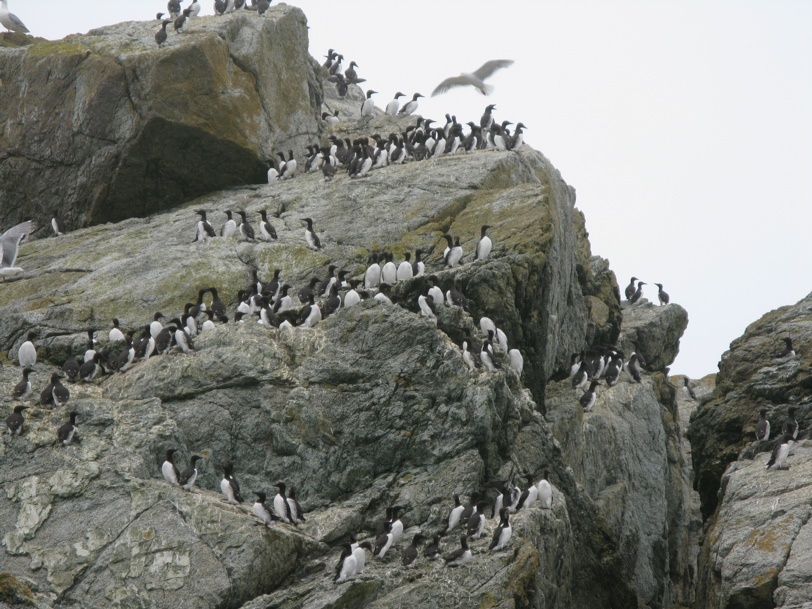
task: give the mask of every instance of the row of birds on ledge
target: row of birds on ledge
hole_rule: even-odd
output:
[[[167,7],[167,13],[159,12],[155,18],[161,22],[161,27],[155,34],[155,40],[160,48],[168,40],[167,26],[172,23],[176,33],[180,33],[188,29],[191,19],[199,16],[201,9],[200,0],[193,0],[187,8],[183,9],[181,4],[186,0],[169,0]],[[214,0],[214,13],[218,16],[229,14],[242,9],[254,11],[260,16],[264,16],[271,4],[271,0]]]
[[[415,125],[410,125],[401,133],[391,133],[384,137],[377,133],[370,136],[352,139],[329,136],[331,144],[327,146],[312,145],[307,147],[304,161],[301,167],[292,150],[288,150],[288,158],[283,151],[278,153],[279,161],[269,160],[268,183],[291,179],[299,172],[308,173],[321,171],[326,182],[332,180],[339,168],[345,168],[350,178],[366,178],[370,171],[404,163],[408,161],[421,161],[464,152],[468,153],[480,150],[511,151],[523,145],[523,130],[527,128],[521,121],[512,135],[508,127],[513,122],[505,120],[500,124],[494,123],[492,112],[495,108],[495,103],[487,106],[478,126],[471,121],[465,124],[471,128],[466,135],[463,125],[457,122],[456,116],[446,115],[446,122],[442,128],[432,128],[433,119],[417,118]],[[327,117],[328,123],[332,122],[337,116]]]

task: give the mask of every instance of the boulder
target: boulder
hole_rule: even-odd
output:
[[[318,131],[322,92],[317,66],[309,56],[306,18],[299,8],[283,4],[273,6],[262,19],[248,10],[222,17],[198,17],[181,35],[171,32],[164,48],[157,48],[154,38],[159,22],[126,22],[55,41],[31,39],[32,44],[0,48],[0,73],[4,74],[0,95],[0,122],[7,127],[0,134],[0,213],[9,224],[33,218],[42,228],[40,235],[50,234],[49,221],[58,212],[69,229],[147,215],[227,186],[264,181],[267,160],[277,151],[292,149],[298,154]]]

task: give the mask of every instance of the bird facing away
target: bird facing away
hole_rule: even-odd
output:
[[[512,60],[492,60],[487,62],[475,71],[471,73],[463,73],[458,76],[448,78],[443,81],[436,87],[432,93],[432,97],[442,94],[452,88],[462,86],[472,86],[479,90],[483,95],[490,95],[494,90],[494,86],[485,84],[485,80],[498,70],[504,68],[508,67],[515,62]]]

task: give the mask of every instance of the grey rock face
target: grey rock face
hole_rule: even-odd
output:
[[[674,303],[659,307],[647,301],[641,301],[632,306],[623,302],[623,325],[619,346],[629,356],[634,350],[633,341],[638,343],[650,369],[655,370],[662,370],[672,364],[679,352],[679,341],[688,324],[688,315],[686,310],[679,305]]]
[[[794,305],[783,307],[768,313],[748,327],[744,335],[732,342],[729,350],[722,355],[715,391],[710,399],[704,400],[692,418],[689,434],[692,445],[696,476],[695,485],[701,496],[703,516],[709,518],[716,509],[720,481],[725,470],[755,438],[754,433],[760,410],[766,407],[771,425],[773,439],[778,434],[791,406],[796,406],[801,437],[808,433],[808,420],[812,412],[812,397],[809,390],[812,380],[812,334],[808,321],[812,308],[812,293]],[[788,360],[778,360],[773,356],[784,348],[783,337],[791,337],[797,356]]]
[[[802,441],[793,448],[787,461],[788,470],[766,470],[769,453],[761,453],[751,460],[742,459],[730,465],[723,478],[721,499],[705,538],[700,564],[696,606],[700,608],[732,607],[773,607],[799,609],[808,607],[811,592],[809,559],[812,552],[812,526],[809,521],[812,514],[812,446]]]
[[[261,181],[267,168],[264,163],[276,150],[300,149],[319,131],[318,118],[322,100],[321,81],[308,54],[306,19],[300,9],[282,4],[271,8],[263,19],[248,10],[225,17],[193,18],[187,32],[170,35],[164,49],[157,48],[154,37],[158,22],[127,22],[54,41],[39,40],[25,47],[0,49],[0,73],[4,74],[0,95],[0,122],[8,127],[0,135],[0,213],[10,223],[33,218],[49,233],[48,223],[56,210],[71,228],[147,215],[227,186]]]
[[[695,583],[696,543],[701,526],[696,493],[691,490],[692,470],[683,434],[688,415],[682,410],[687,407],[679,394],[670,390],[661,374],[645,375],[642,384],[632,383],[624,373],[615,387],[599,386],[597,401],[591,412],[585,413],[577,401],[583,391],[573,391],[569,380],[548,385],[546,397],[547,417],[573,476],[600,507],[619,543],[624,575],[647,606],[666,606],[691,600]],[[649,327],[669,327],[674,309],[663,307],[650,312],[644,324]],[[643,327],[639,316],[624,308],[621,339]],[[647,346],[662,349],[653,336]],[[655,335],[665,339],[667,332]],[[673,340],[678,342],[681,331]]]

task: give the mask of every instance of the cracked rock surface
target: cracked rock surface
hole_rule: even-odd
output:
[[[58,211],[70,229],[152,213],[227,186],[262,181],[267,167],[264,163],[276,150],[302,149],[318,134],[322,92],[317,65],[309,58],[306,18],[299,8],[276,3],[262,19],[254,12],[244,11],[223,17],[198,17],[183,34],[171,33],[164,48],[158,48],[153,37],[160,25],[158,21],[126,22],[53,41],[23,37],[21,46],[0,48],[0,125],[0,224],[5,226],[33,218],[47,235],[52,214]]]

